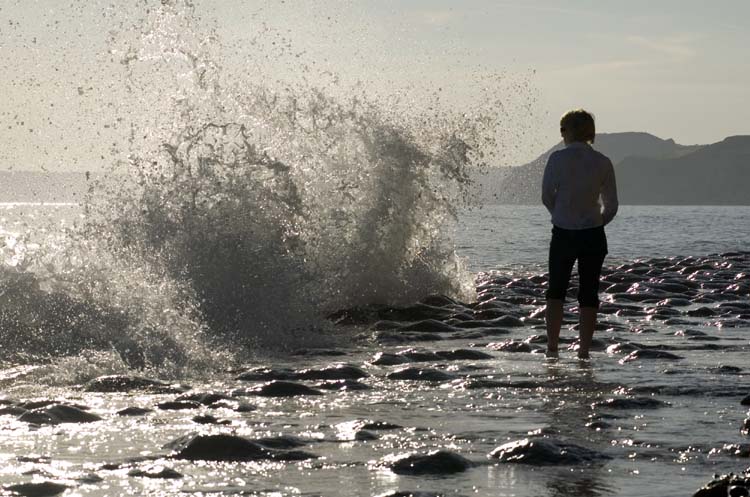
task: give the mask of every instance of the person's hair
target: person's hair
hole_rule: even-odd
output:
[[[594,116],[590,113],[582,109],[574,109],[564,114],[560,121],[561,128],[569,128],[572,132],[573,140],[590,143],[594,142],[596,133],[595,128]]]

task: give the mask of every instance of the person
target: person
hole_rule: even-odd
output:
[[[579,305],[579,340],[578,359],[588,359],[599,307],[599,280],[604,259],[608,251],[604,226],[613,220],[618,210],[618,202],[614,169],[610,159],[592,148],[595,137],[595,124],[593,115],[582,109],[574,109],[563,115],[560,122],[560,131],[565,147],[551,154],[546,165],[542,185],[542,202],[550,213],[553,226],[549,252],[549,277],[546,300],[547,357],[558,357],[559,336],[563,318],[563,306],[574,262],[578,261],[579,288],[577,298]]]

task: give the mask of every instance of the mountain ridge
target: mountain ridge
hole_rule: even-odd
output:
[[[618,183],[618,192],[621,204],[647,205],[750,205],[750,135],[729,136],[718,142],[704,145],[681,145],[670,139],[663,139],[645,132],[599,133],[593,147],[612,159]],[[473,178],[479,185],[479,197],[483,203],[516,204],[540,204],[541,182],[547,159],[551,153],[563,147],[560,141],[531,162],[521,166],[497,168],[484,175]]]

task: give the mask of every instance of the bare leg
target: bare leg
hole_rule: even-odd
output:
[[[559,336],[563,318],[563,300],[555,299],[547,299],[546,315],[547,343],[547,357],[557,357],[558,353]]]
[[[583,359],[589,358],[589,352],[596,324],[598,308],[596,307],[579,307],[579,343],[578,358]]]

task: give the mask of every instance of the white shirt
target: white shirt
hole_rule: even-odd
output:
[[[610,159],[583,142],[573,142],[561,150],[552,153],[548,160],[544,174],[542,188],[542,201],[552,216],[551,222],[560,228],[574,230],[599,227],[608,224],[616,215],[618,208],[618,202],[614,169]]]

